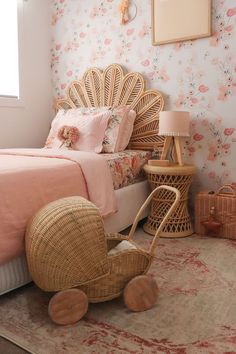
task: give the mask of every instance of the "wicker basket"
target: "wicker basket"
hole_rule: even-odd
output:
[[[128,237],[120,234],[105,234],[102,219],[96,206],[82,197],[68,197],[53,202],[40,209],[28,224],[26,235],[26,252],[29,269],[33,279],[38,286],[46,291],[58,291],[77,287],[88,296],[89,302],[99,302],[109,300],[119,296],[128,282],[137,275],[145,274],[148,270],[154,257],[155,249],[160,233],[179,200],[180,194],[178,190],[168,186],[163,186],[155,189],[146,200],[137,215]],[[148,251],[142,249],[131,240],[142,212],[151,200],[154,194],[163,188],[167,189],[175,195],[175,200],[168,210],[159,227]],[[124,240],[128,241],[133,247],[111,255],[107,252]]]
[[[195,233],[202,235],[206,235],[232,239],[236,239],[236,189],[235,184],[228,185],[228,184],[220,188],[216,193],[212,191],[208,192],[201,192],[196,195],[195,202]]]

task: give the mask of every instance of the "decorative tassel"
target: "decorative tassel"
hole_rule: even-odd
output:
[[[218,220],[217,220],[215,215],[216,213],[215,207],[213,205],[210,209],[209,216],[206,220],[202,221],[201,222],[205,229],[205,233],[206,235],[219,236],[220,231],[222,226],[222,223]]]
[[[119,10],[121,14],[121,24],[123,25],[129,22],[129,17],[128,13],[129,5],[129,0],[122,0],[119,6]]]

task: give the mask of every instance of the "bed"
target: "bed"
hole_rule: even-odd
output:
[[[66,98],[57,100],[55,110],[66,110],[78,107],[95,107],[129,105],[136,113],[136,117],[132,134],[128,146],[126,150],[117,154],[104,154],[103,158],[111,171],[114,190],[117,206],[117,212],[104,218],[104,225],[107,232],[117,232],[123,230],[132,224],[135,215],[149,193],[149,188],[142,172],[142,166],[151,156],[154,149],[158,155],[162,150],[165,139],[157,135],[159,111],[163,109],[164,101],[162,96],[158,91],[145,89],[145,82],[141,74],[132,72],[126,74],[120,65],[112,64],[103,71],[96,68],[92,68],[88,70],[80,81],[74,81],[69,85]],[[0,295],[25,284],[31,280],[28,270],[24,253],[20,253],[10,259],[0,264]],[[57,168],[68,169],[69,161],[62,159],[57,159]],[[43,165],[48,163],[48,159],[39,151],[38,156]],[[135,159],[140,161],[139,167],[135,167],[135,174],[132,170],[132,163]],[[50,168],[53,172],[53,164],[56,159],[53,158]],[[63,197],[71,194],[65,189]],[[28,152],[28,161],[31,161],[32,157]],[[19,210],[21,207],[20,202],[16,206]],[[122,165],[125,165],[126,171],[122,170]],[[26,166],[25,171],[27,177],[28,169]],[[73,172],[68,177],[72,178]],[[29,170],[33,167],[30,164]],[[7,158],[7,154],[3,156]]]

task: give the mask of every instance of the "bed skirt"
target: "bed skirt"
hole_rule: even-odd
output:
[[[31,281],[31,277],[28,270],[26,259],[25,255],[22,255],[5,264],[0,266],[0,295],[15,289],[30,282]]]

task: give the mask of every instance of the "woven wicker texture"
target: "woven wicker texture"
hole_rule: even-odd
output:
[[[175,211],[171,216],[163,229],[161,236],[172,237],[182,237],[191,235],[193,232],[191,221],[187,206],[188,196],[188,191],[192,181],[193,176],[196,172],[196,168],[190,165],[170,167],[160,167],[145,165],[145,171],[147,174],[149,183],[152,189],[156,188],[157,186],[164,185],[175,187],[180,191],[181,195],[179,203]],[[149,233],[154,234],[159,226],[166,212],[167,205],[173,202],[174,195],[170,191],[162,189],[153,199],[150,214],[146,223],[144,226],[144,230]]]
[[[130,140],[129,149],[138,149],[149,150],[156,149],[160,155],[164,144],[164,137],[158,136],[158,132],[159,112],[163,109],[164,101],[161,93],[155,90],[145,90],[145,82],[141,74],[133,72],[125,74],[121,66],[116,64],[112,64],[105,69],[104,72],[96,68],[92,68],[85,72],[81,81],[73,81],[69,86],[67,92],[67,99],[59,99],[56,104],[56,109],[66,109],[78,107],[85,107],[94,106],[92,107],[107,106],[130,105],[136,112],[136,118],[133,133]]]
[[[104,278],[93,281],[86,285],[80,286],[80,289],[86,293],[88,297],[90,302],[100,302],[110,300],[117,297],[122,294],[123,290],[127,283],[137,275],[144,274],[147,272],[154,257],[147,252],[138,249],[136,250],[128,250],[117,255],[109,256],[109,260],[110,274]]]
[[[124,239],[134,244],[132,239],[141,215],[152,199],[157,190],[152,192],[138,212],[128,237],[120,234],[105,234],[102,219],[97,208],[90,202],[81,197],[71,197],[60,199],[48,204],[37,212],[28,225],[26,235],[26,252],[29,269],[33,279],[39,287],[46,291],[57,291],[77,287],[85,292],[88,297],[89,302],[99,302],[109,300],[119,296],[128,282],[137,275],[145,274],[148,270],[154,257],[155,251],[160,233],[179,200],[180,194],[178,190],[166,186],[165,188],[175,193],[176,197],[169,207],[153,239],[150,249],[146,251],[135,245],[137,249],[127,249],[113,255],[108,255],[108,251]],[[164,188],[159,186],[158,190]]]
[[[43,289],[47,291],[55,291],[70,288],[84,283],[96,278],[103,276],[109,271],[109,266],[107,258],[107,248],[104,233],[103,222],[98,210],[92,203],[81,197],[68,197],[50,203],[41,209],[36,214],[30,222],[26,234],[26,254],[30,272],[36,284]]]
[[[196,194],[195,199],[195,233],[202,235],[209,235],[226,238],[232,239],[236,240],[236,183],[232,184],[227,184],[218,189],[218,191],[214,193],[206,191],[203,191]],[[215,225],[220,224],[220,228],[218,225],[218,229],[211,228],[213,219]],[[211,221],[207,226],[207,221]]]

